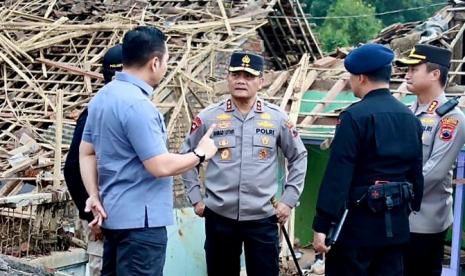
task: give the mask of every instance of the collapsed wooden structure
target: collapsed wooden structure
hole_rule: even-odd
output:
[[[223,97],[227,92],[225,77],[228,58],[232,51],[239,49],[259,52],[265,55],[267,66],[264,89],[258,94],[262,98],[277,104],[287,111],[304,139],[326,140],[321,146],[328,146],[333,133],[336,119],[341,109],[358,100],[350,95],[347,79],[342,63],[348,50],[340,49],[330,56],[324,57],[298,2],[294,0],[249,1],[201,0],[168,0],[146,1],[132,0],[118,1],[24,0],[20,1],[2,1],[0,12],[0,129],[0,253],[21,256],[47,254],[52,250],[65,250],[71,243],[82,244],[69,236],[75,215],[63,182],[62,167],[71,139],[76,118],[102,84],[100,60],[107,49],[120,41],[126,31],[140,25],[156,26],[167,34],[170,54],[169,67],[166,77],[157,88],[153,101],[164,114],[170,140],[170,151],[179,150],[194,116],[203,108]],[[446,21],[448,29],[438,33],[427,42],[452,49],[454,53],[450,92],[462,95],[463,35],[465,28],[465,7],[446,7],[438,13]],[[398,24],[387,28],[374,41],[390,45],[401,55],[422,38],[413,29],[421,23]],[[413,99],[402,84],[403,72],[397,69],[392,80],[394,96],[407,103]],[[187,206],[183,185],[177,179],[174,191],[176,206]],[[409,35],[412,39],[406,42],[401,40]]]
[[[98,1],[39,0],[35,1],[3,1],[0,10],[0,96],[2,100],[0,106],[0,253],[21,256],[46,254],[52,250],[66,249],[73,240],[68,235],[75,216],[63,180],[62,168],[71,139],[76,118],[102,84],[100,60],[107,49],[120,41],[126,31],[140,25],[156,26],[167,34],[170,54],[167,76],[157,88],[153,101],[164,114],[170,138],[170,151],[178,150],[190,126],[192,118],[203,108],[219,98],[225,92],[223,81],[229,56],[233,50],[242,49],[265,54],[268,69],[286,69],[285,72],[267,74],[267,98],[279,103],[282,93],[287,100],[294,96],[296,86],[302,94],[310,61],[322,58],[322,53],[297,0],[252,1],[196,0],[118,1]],[[185,198],[183,187],[179,182],[175,189],[175,198],[178,206],[182,206]]]

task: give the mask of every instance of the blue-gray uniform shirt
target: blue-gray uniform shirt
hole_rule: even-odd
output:
[[[207,207],[216,213],[225,217],[242,221],[262,219],[274,215],[274,210],[269,200],[277,193],[278,185],[278,148],[280,148],[288,161],[288,175],[284,185],[284,191],[280,201],[294,208],[303,189],[307,163],[307,152],[294,126],[289,123],[287,115],[276,106],[258,99],[250,112],[244,117],[234,105],[230,98],[218,104],[214,104],[202,111],[194,120],[191,131],[183,147],[183,152],[188,152],[193,150],[201,138],[211,125],[216,123],[213,138],[218,149],[217,153],[208,163],[205,178],[206,194],[204,200]],[[183,174],[183,178],[191,204],[199,202],[202,198],[197,170],[193,169]]]
[[[100,193],[103,205],[108,217],[103,223],[103,227],[109,229],[122,229],[141,228],[145,226],[145,216],[147,212],[147,221],[148,227],[156,227],[169,225],[173,223],[172,208],[173,204],[172,187],[172,177],[154,177],[146,170],[142,162],[158,155],[167,153],[166,142],[166,129],[163,117],[148,97],[154,92],[151,86],[135,76],[122,72],[116,72],[116,79],[103,87],[89,103],[89,113],[82,140],[93,144],[96,152]]]

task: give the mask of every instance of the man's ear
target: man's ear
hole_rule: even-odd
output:
[[[430,72],[431,74],[431,76],[433,81],[437,81],[440,80],[441,75],[440,77],[440,75],[441,73],[439,69],[435,69]]]
[[[158,70],[160,66],[160,58],[159,60],[158,56],[154,55],[155,56],[151,59],[149,63],[151,68],[154,72]]]
[[[259,90],[262,89],[264,83],[264,79],[263,75],[260,75],[259,78],[259,87],[258,88]]]

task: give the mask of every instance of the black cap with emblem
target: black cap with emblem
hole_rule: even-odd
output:
[[[396,59],[396,66],[404,66],[422,64],[420,63],[428,62],[440,65],[449,68],[451,59],[451,52],[447,49],[425,44],[417,44],[411,51],[407,58]]]
[[[234,52],[231,57],[230,62],[229,68],[229,72],[245,71],[255,76],[259,76],[263,72],[264,66],[264,60],[262,56],[254,53],[239,51],[241,52]]]

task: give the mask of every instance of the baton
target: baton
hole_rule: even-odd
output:
[[[331,246],[336,242],[341,231],[343,225],[346,219],[348,213],[348,209],[345,209],[343,215],[336,228],[334,227],[332,227],[329,231],[327,238],[325,240],[325,245],[327,246]]]

